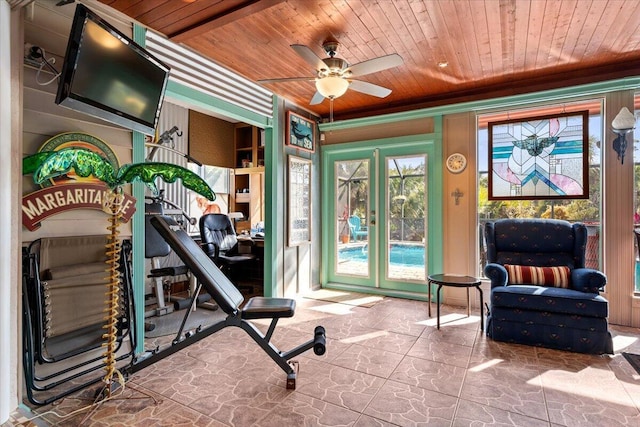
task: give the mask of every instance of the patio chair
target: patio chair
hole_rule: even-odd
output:
[[[361,226],[361,220],[358,216],[352,215],[348,219],[351,236],[353,241],[357,241],[361,236],[365,241],[368,235],[368,230],[366,226]]]

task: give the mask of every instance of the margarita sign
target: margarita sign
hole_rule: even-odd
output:
[[[85,184],[64,184],[45,188],[23,196],[22,203],[22,223],[30,232],[38,228],[44,219],[62,212],[77,209],[88,209],[103,210],[103,203],[108,187],[103,184],[83,183]],[[122,220],[127,223],[135,211],[135,198],[126,194],[122,209]]]
[[[158,177],[171,184],[181,178],[183,187],[194,191],[212,201],[217,197],[209,186],[201,177],[181,166],[158,162],[145,162],[125,165],[121,167],[108,160],[106,156],[85,147],[71,146],[52,151],[41,148],[40,152],[23,158],[23,174],[33,174],[34,182],[41,185],[64,177],[71,179],[95,178],[106,184],[105,190],[87,188],[74,189],[70,192],[54,190],[43,195],[41,199],[36,197],[31,205],[27,204],[27,210],[23,202],[23,213],[31,208],[33,214],[52,211],[85,204],[97,205],[100,200],[100,209],[109,214],[109,225],[107,229],[111,231],[107,238],[106,251],[108,268],[104,271],[110,272],[106,295],[107,307],[103,310],[108,313],[103,328],[108,330],[101,337],[105,340],[101,346],[106,347],[103,361],[106,373],[102,381],[106,383],[107,397],[110,397],[114,376],[125,381],[116,366],[117,332],[121,276],[118,271],[121,243],[118,239],[119,227],[123,219],[123,209],[133,210],[133,203],[127,200],[122,187],[135,181],[141,181],[157,194],[158,190],[154,182]]]
[[[37,191],[24,195],[22,199],[22,210],[23,224],[29,231],[33,231],[40,227],[40,223],[45,219],[62,212],[80,209],[93,209],[102,211],[105,194],[109,189],[107,185],[95,177],[79,177],[71,171],[70,172],[46,181],[41,184],[43,188]],[[117,170],[119,166],[119,162],[115,154],[105,142],[93,136],[83,133],[63,133],[52,138],[45,142],[38,152],[42,153],[56,151],[69,148],[81,148],[89,150],[98,154],[104,158]],[[128,222],[135,211],[135,198],[125,193],[122,208],[122,221]]]

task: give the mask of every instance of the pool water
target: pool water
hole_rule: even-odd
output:
[[[425,264],[425,250],[424,246],[418,245],[396,244],[391,244],[390,263],[393,265],[399,265],[413,267],[423,267]],[[353,261],[367,262],[368,254],[368,246],[358,246],[356,247],[348,247],[339,249],[338,262]]]

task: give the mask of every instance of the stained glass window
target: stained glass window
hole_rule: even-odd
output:
[[[588,198],[588,111],[567,113],[488,123],[489,137],[489,200],[575,199]]]

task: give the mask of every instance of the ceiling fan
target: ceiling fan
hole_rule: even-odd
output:
[[[294,81],[315,81],[316,91],[309,104],[314,105],[321,103],[326,98],[332,100],[343,95],[349,88],[358,92],[382,98],[386,97],[391,93],[391,89],[363,81],[351,79],[354,77],[358,77],[395,67],[403,64],[403,58],[397,54],[391,54],[364,61],[350,66],[347,61],[336,56],[339,45],[337,41],[330,40],[323,43],[323,48],[329,57],[323,59],[318,56],[307,46],[298,44],[291,45],[298,55],[315,68],[318,77],[302,77],[282,78],[257,80],[261,83],[274,83]]]

